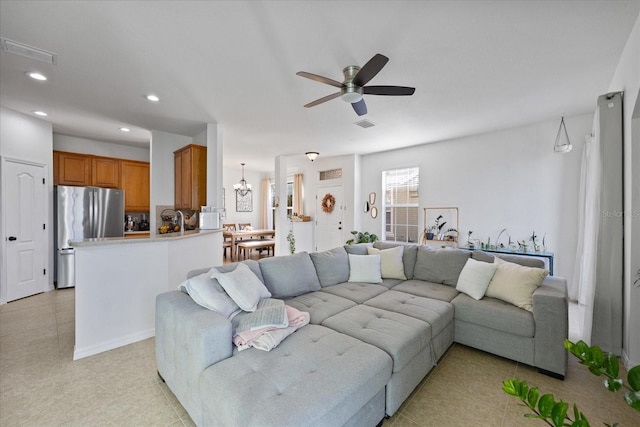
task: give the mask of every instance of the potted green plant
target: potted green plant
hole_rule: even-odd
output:
[[[590,347],[583,341],[574,343],[565,338],[564,345],[569,352],[579,359],[580,363],[588,367],[590,372],[597,376],[605,375],[604,386],[610,391],[615,392],[626,389],[623,398],[627,404],[637,411],[640,411],[640,365],[631,368],[628,372],[627,379],[627,386],[619,376],[619,364],[617,356],[610,353],[605,353],[596,345]],[[516,397],[522,401],[522,405],[531,410],[534,414],[524,414],[526,418],[541,419],[551,426],[558,427],[564,426],[581,427],[590,427],[587,417],[573,404],[573,414],[569,414],[569,404],[561,400],[557,402],[552,394],[545,394],[541,396],[537,387],[530,387],[527,382],[514,378],[503,382],[503,390],[506,394]],[[613,425],[605,424],[607,426],[617,426],[617,422]]]
[[[372,243],[378,240],[377,235],[367,232],[360,232],[355,230],[350,232],[354,237],[346,242],[348,245],[356,243]]]

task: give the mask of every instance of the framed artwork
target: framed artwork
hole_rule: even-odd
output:
[[[252,212],[253,203],[252,202],[252,192],[250,191],[243,196],[238,192],[236,192],[236,212]]]

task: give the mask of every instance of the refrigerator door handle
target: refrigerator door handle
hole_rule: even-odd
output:
[[[91,237],[93,238],[96,237],[95,210],[95,191],[89,191],[89,220]]]

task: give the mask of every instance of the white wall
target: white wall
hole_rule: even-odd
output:
[[[640,17],[639,15],[619,61],[609,88],[609,92],[618,91],[624,91],[623,103],[624,141],[624,189],[625,229],[624,233],[625,245],[624,251],[625,255],[624,287],[623,356],[627,367],[635,366],[640,364],[640,335],[638,331],[640,327],[640,288],[632,286],[635,274],[640,268],[640,192],[638,188],[640,184],[640,133],[640,106],[638,101],[640,88]]]
[[[422,207],[457,206],[460,211],[460,241],[465,242],[467,230],[473,230],[475,237],[485,241],[489,236],[494,243],[501,229],[505,228],[513,240],[528,240],[534,230],[541,241],[545,233],[547,250],[555,253],[555,275],[571,279],[577,240],[576,221],[581,157],[585,135],[591,132],[593,113],[574,117],[565,117],[566,128],[574,148],[569,154],[555,154],[553,148],[561,117],[550,121],[474,136],[363,156],[362,161],[362,194],[377,193],[376,205],[380,213],[375,221],[369,214],[361,213],[361,229],[383,236],[382,171],[391,169],[418,166],[420,170],[420,225],[422,229],[424,218]],[[365,200],[361,197],[357,204],[362,205]]]
[[[222,223],[231,223],[235,224],[242,223],[251,223],[254,228],[260,228],[261,224],[261,209],[262,197],[261,182],[264,177],[262,173],[249,170],[245,167],[245,178],[247,182],[252,185],[253,201],[253,207],[252,212],[236,212],[236,195],[233,189],[233,185],[238,183],[242,176],[242,170],[240,165],[236,166],[225,166],[223,169],[223,187],[225,190],[225,198],[226,218]]]
[[[136,147],[110,142],[89,139],[60,134],[53,133],[53,149],[59,151],[63,151],[101,156],[148,162],[150,158],[149,153],[149,148]]]
[[[53,252],[52,248],[53,234],[53,181],[52,158],[53,145],[52,136],[52,125],[45,121],[4,108],[0,108],[0,157],[23,160],[44,165],[48,183],[46,189],[48,196],[47,216],[48,220],[47,227],[49,231],[45,245],[50,249],[48,253],[48,276],[49,290],[53,290]],[[0,263],[3,267],[0,276],[0,296],[4,298],[6,287],[5,266],[6,258],[6,238],[4,226],[0,216]],[[5,200],[4,195],[0,194],[1,205],[6,207],[16,202]]]
[[[156,230],[156,206],[174,206],[174,151],[193,143],[192,137],[184,136],[156,130],[151,130],[150,157],[150,194],[150,230]]]

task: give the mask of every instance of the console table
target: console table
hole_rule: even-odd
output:
[[[531,252],[515,251],[508,249],[499,249],[501,248],[491,249],[471,248],[467,246],[461,246],[460,249],[468,250],[472,251],[475,250],[479,250],[490,253],[498,253],[503,254],[523,256],[538,257],[547,259],[549,264],[549,271],[551,276],[555,275],[554,274],[554,252]]]

